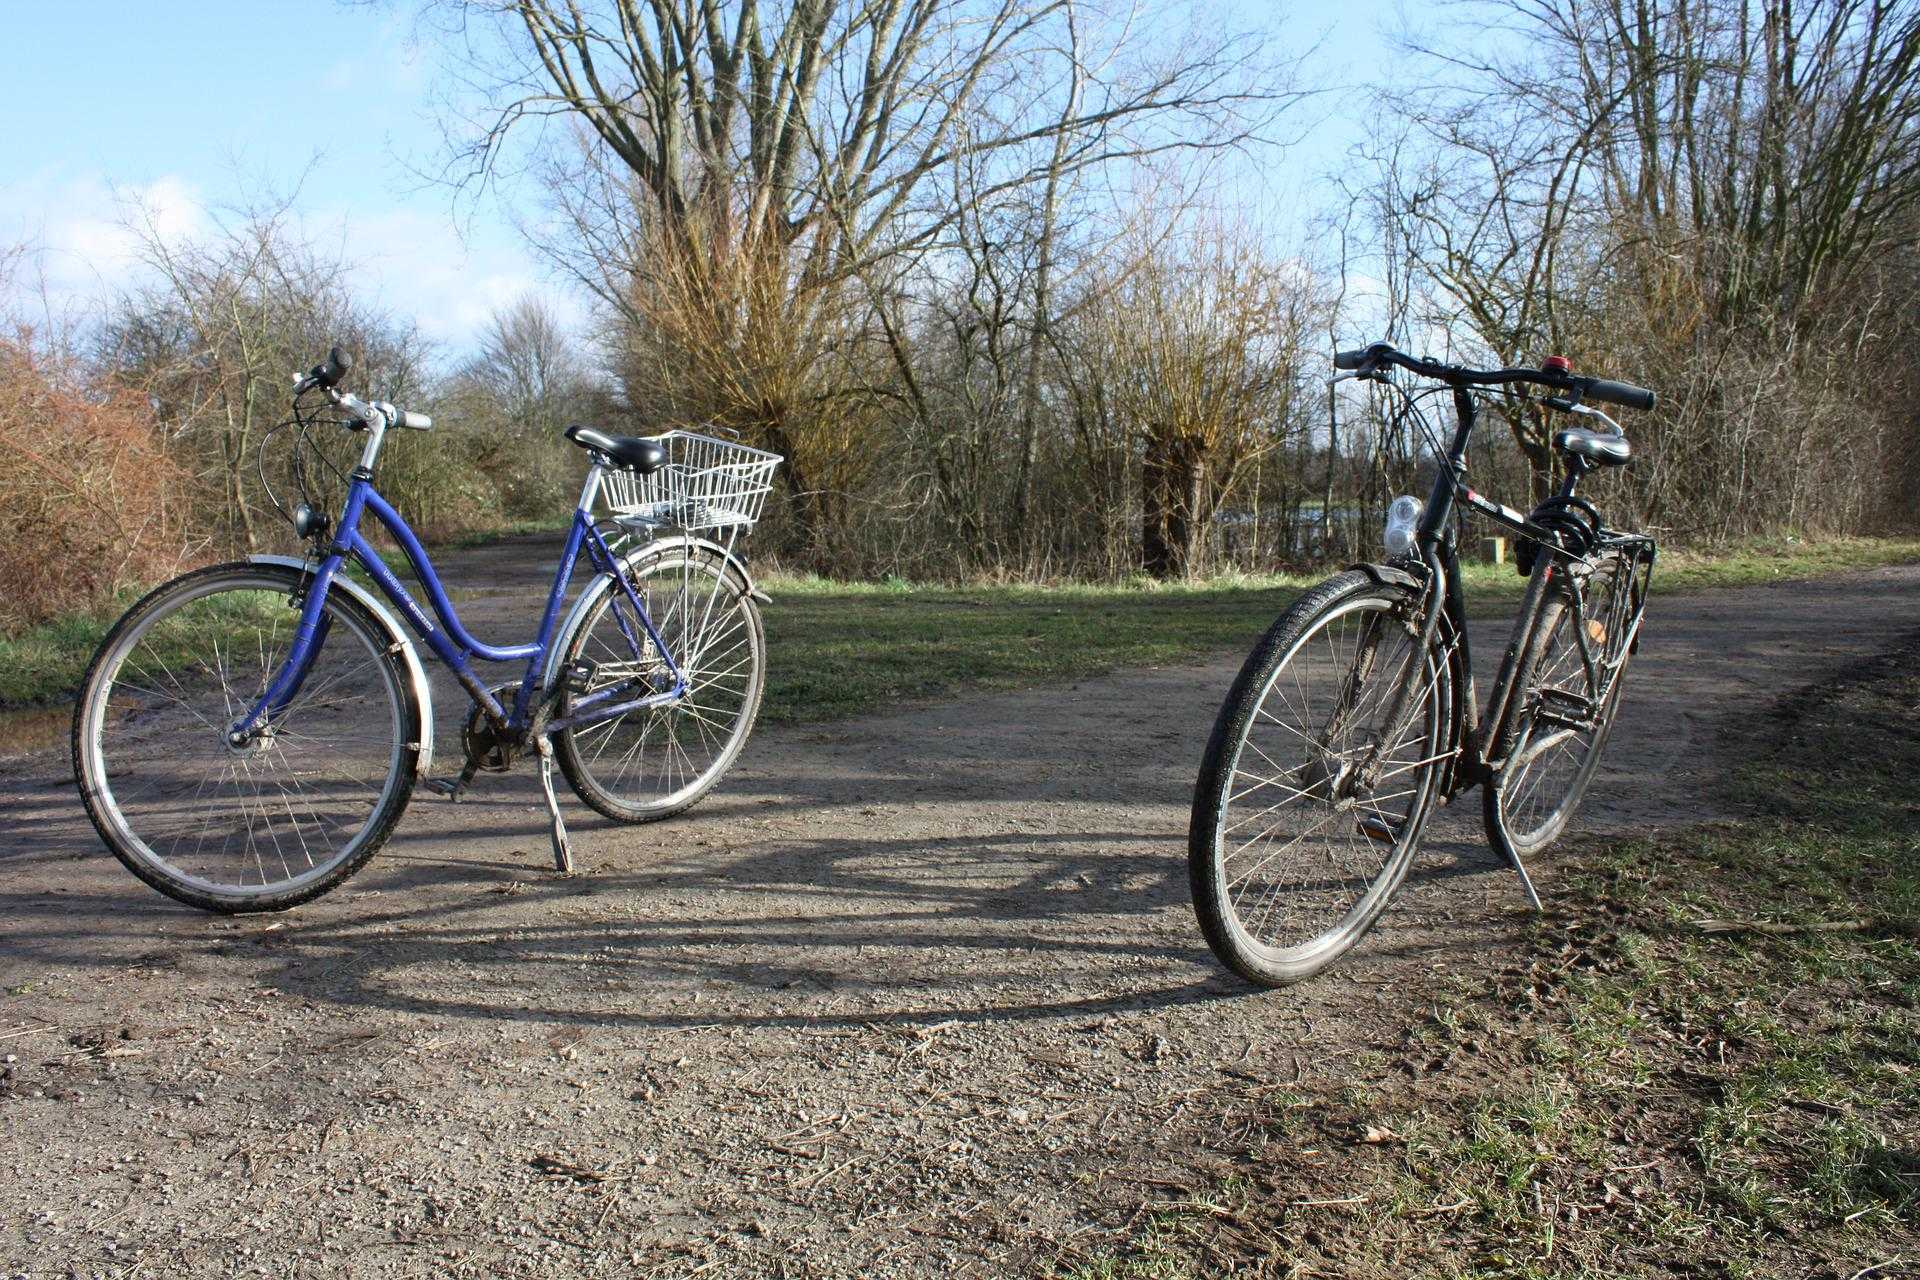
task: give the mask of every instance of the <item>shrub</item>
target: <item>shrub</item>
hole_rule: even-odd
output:
[[[9,634],[53,616],[96,606],[118,591],[164,577],[189,557],[184,538],[187,477],[169,458],[146,401],[135,392],[93,384],[36,347],[30,330],[0,336],[0,519],[0,630]]]

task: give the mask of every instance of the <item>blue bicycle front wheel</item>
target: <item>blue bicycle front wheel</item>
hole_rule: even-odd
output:
[[[259,732],[241,745],[228,741],[228,730],[266,690],[292,647],[303,575],[289,567],[238,562],[196,571],[165,584],[137,603],[111,630],[92,661],[76,704],[72,744],[75,772],[85,807],[103,841],[135,875],[165,895],[192,906],[227,913],[279,910],[312,899],[352,876],[379,847],[407,805],[419,760],[422,709],[385,628],[369,610],[342,591],[330,592],[322,608],[321,637],[303,682]]]

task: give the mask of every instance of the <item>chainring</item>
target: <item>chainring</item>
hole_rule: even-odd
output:
[[[467,762],[475,771],[504,772],[509,770],[520,753],[521,744],[503,739],[494,728],[480,704],[476,702],[469,709],[462,731],[463,745]],[[503,707],[509,705],[518,692],[518,685],[501,685],[491,691]]]

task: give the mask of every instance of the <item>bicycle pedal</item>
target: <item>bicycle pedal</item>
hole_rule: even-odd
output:
[[[462,784],[452,779],[441,777],[433,777],[420,780],[420,785],[433,793],[451,798],[457,802]]]
[[[1545,688],[1538,691],[1542,706],[1552,708],[1564,714],[1583,715],[1592,713],[1592,701],[1584,695],[1557,688]]]

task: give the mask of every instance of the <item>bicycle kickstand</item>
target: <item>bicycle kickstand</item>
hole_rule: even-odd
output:
[[[556,869],[560,873],[571,874],[573,868],[571,847],[553,782],[553,750],[549,738],[544,734],[539,734],[533,739],[540,759],[540,777],[550,818],[550,834]]]
[[[1532,911],[1537,914],[1544,912],[1544,907],[1527,870],[1524,864],[1517,854],[1510,853],[1508,857],[1509,864],[1518,876],[1523,891]]]

